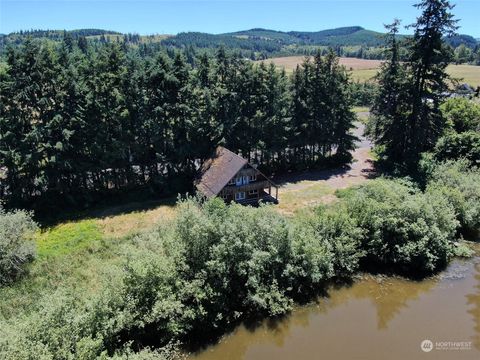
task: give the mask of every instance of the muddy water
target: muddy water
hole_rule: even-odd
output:
[[[189,360],[292,359],[296,360],[307,359],[369,359],[403,359],[480,359],[480,256],[464,261],[456,260],[438,277],[420,282],[397,279],[367,277],[351,286],[329,290],[329,297],[320,299],[314,304],[297,308],[287,317],[279,321],[265,321],[254,328],[239,327],[231,334],[224,337],[219,343],[191,356]],[[424,352],[420,347],[422,340],[431,340],[434,348],[429,352]],[[445,342],[466,342],[460,349]]]

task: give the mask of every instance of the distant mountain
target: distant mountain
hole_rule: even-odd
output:
[[[350,27],[344,27],[313,32],[292,31],[288,32],[284,32],[265,29],[254,29],[230,33],[222,34],[222,36],[231,36],[248,39],[261,39],[279,42],[285,45],[292,44],[317,45],[330,46],[354,46],[358,45],[369,46],[378,46],[383,44],[383,34],[373,31],[365,29],[359,26],[354,26]]]
[[[283,44],[292,44],[301,42],[301,39],[295,36],[290,33],[278,31],[259,28],[235,32],[222,34],[220,35],[226,36],[230,36],[235,37],[241,39],[265,40],[270,41],[274,41],[279,42]]]
[[[135,44],[144,43],[158,43],[162,46],[181,48],[198,48],[213,49],[223,46],[229,49],[241,52],[245,56],[255,59],[259,57],[310,54],[315,50],[311,46],[335,47],[339,55],[345,56],[378,59],[382,58],[383,54],[381,47],[384,43],[385,34],[365,29],[360,26],[351,26],[312,32],[302,31],[290,31],[286,32],[260,28],[220,34],[213,34],[197,32],[185,32],[170,36],[127,34],[100,29],[82,29],[67,31],[74,39],[83,36],[92,41],[124,41]],[[63,39],[65,30],[30,30],[17,32],[5,35],[0,35],[0,55],[8,44],[18,45],[22,43],[27,36],[35,38],[44,38],[55,41]],[[480,43],[470,35],[456,35],[445,39],[453,48],[463,44],[473,49]],[[399,38],[407,38],[407,35],[399,35]]]
[[[359,26],[354,26],[352,27],[345,27],[314,32],[290,32],[288,33],[301,39],[308,44],[330,46],[353,46],[357,45],[370,46],[381,46],[384,42],[384,34],[377,32],[365,29]]]
[[[469,35],[460,34],[449,37],[445,39],[448,44],[455,48],[462,44],[463,44],[468,47],[473,49],[479,44],[479,40],[474,38]]]

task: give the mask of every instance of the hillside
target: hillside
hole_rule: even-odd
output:
[[[278,31],[259,28],[235,32],[222,34],[222,35],[226,36],[230,36],[242,39],[263,40],[275,41],[279,42],[283,44],[293,44],[298,43],[302,40],[290,33]]]
[[[305,31],[290,31],[286,32],[260,28],[220,34],[214,34],[198,32],[182,32],[175,35],[166,35],[158,34],[154,35],[124,34],[118,32],[99,29],[82,29],[69,31],[59,30],[34,30],[17,32],[0,36],[0,53],[9,45],[19,45],[28,37],[58,41],[62,40],[66,33],[74,39],[84,37],[91,42],[120,42],[130,44],[135,46],[139,44],[150,44],[181,49],[187,49],[191,52],[195,49],[205,49],[210,52],[222,46],[254,60],[270,57],[294,55],[310,55],[319,49],[325,54],[328,47],[335,48],[339,56],[369,59],[383,59],[383,52],[384,34],[357,26],[350,26],[311,32]],[[479,42],[471,36],[459,34],[445,39],[454,48],[463,45],[475,51]],[[407,35],[399,35],[399,39],[405,39]]]
[[[353,46],[357,45],[368,46],[379,46],[383,44],[383,34],[362,28],[358,26],[352,27],[345,27],[334,29],[315,32],[290,32],[292,35],[297,37],[307,44],[330,46]]]
[[[344,27],[313,32],[295,31],[285,32],[263,29],[254,29],[230,33],[222,34],[222,36],[226,36],[241,37],[245,39],[256,40],[266,40],[275,41],[285,45],[292,44],[331,46],[355,46],[359,45],[366,46],[379,46],[383,44],[382,33],[377,32],[365,29],[359,26],[354,26],[350,27]]]

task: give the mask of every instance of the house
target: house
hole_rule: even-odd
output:
[[[198,192],[207,198],[218,196],[228,202],[234,201],[243,204],[258,204],[259,201],[278,203],[278,186],[274,183],[254,166],[249,164],[247,160],[223,147],[218,147],[215,152],[214,156],[206,161],[201,167],[199,176],[195,182],[195,186]],[[275,191],[275,197],[272,192],[273,188]]]

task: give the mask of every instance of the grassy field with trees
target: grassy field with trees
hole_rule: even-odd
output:
[[[454,55],[445,44],[445,38],[454,34],[457,26],[448,0],[421,0],[417,6],[421,12],[408,43],[398,36],[399,20],[387,26],[386,56],[378,74],[370,117],[364,120],[368,137],[373,141],[377,178],[335,192],[336,201],[285,214],[280,207],[265,205],[255,207],[226,204],[218,197],[208,200],[185,195],[161,200],[141,201],[187,189],[198,165],[220,143],[275,173],[349,164],[356,140],[351,131],[356,119],[352,94],[352,84],[333,51],[304,61],[291,75],[264,64],[255,64],[220,48],[214,57],[204,54],[190,61],[186,54],[175,51],[144,52],[145,47],[128,47],[107,42],[90,43],[64,34],[60,42],[29,39],[8,51],[7,65],[0,73],[0,188],[2,199],[0,210],[0,359],[179,359],[189,351],[214,340],[240,323],[287,314],[295,304],[303,304],[327,293],[332,286],[346,285],[365,272],[419,280],[440,272],[453,257],[467,257],[473,254],[465,240],[478,240],[480,228],[480,105],[464,97],[446,100],[442,95],[450,86],[448,67]],[[125,195],[137,202],[105,208],[98,204]],[[58,221],[62,217],[73,216],[73,221]],[[321,182],[314,191],[324,194]],[[14,208],[33,208],[34,213]]]

